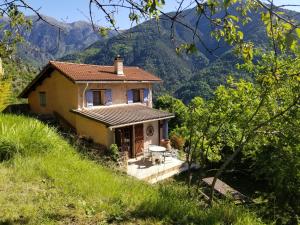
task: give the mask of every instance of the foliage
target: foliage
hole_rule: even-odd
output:
[[[111,144],[109,150],[109,154],[111,158],[115,161],[117,161],[117,160],[119,157],[119,149],[117,145],[115,144]]]
[[[176,149],[181,150],[183,150],[185,144],[185,140],[184,137],[181,136],[175,133],[172,133],[170,137],[171,145],[173,147]]]
[[[261,146],[261,148],[256,155],[252,162],[251,170],[253,175],[257,180],[266,182],[269,192],[260,193],[268,202],[267,206],[263,213],[266,218],[270,217],[274,220],[281,220],[284,224],[295,218],[300,212],[299,204],[294,200],[300,198],[300,192],[299,188],[300,182],[300,145],[298,141],[296,145],[292,144],[291,146],[282,146],[279,144],[270,143],[270,146]]]
[[[5,3],[5,4],[1,5],[0,16],[0,29],[2,32],[0,44],[0,58],[6,58],[11,56],[15,51],[16,45],[23,40],[20,27],[23,27],[24,30],[29,29],[31,25],[31,22],[27,19],[26,19],[24,15],[20,10],[17,5],[13,3],[9,4]],[[3,19],[5,15],[8,20],[3,20]],[[6,24],[5,21],[9,21]]]
[[[37,74],[38,70],[34,67],[21,61],[16,59],[14,60],[9,60],[5,59],[3,65],[6,74],[9,76],[10,80],[12,96],[11,97],[11,103],[18,103],[23,100],[17,99],[17,97],[21,92]]]
[[[164,95],[159,97],[158,98],[155,103],[155,107],[159,109],[166,110],[167,110],[175,115],[175,118],[170,119],[169,124],[169,126],[170,132],[178,126],[182,124],[185,120],[187,109],[186,107],[181,100],[175,98],[169,95]]]
[[[291,198],[283,198],[283,192],[285,196],[299,196],[297,187],[299,180],[298,176],[299,172],[298,163],[296,162],[291,166],[284,167],[281,160],[266,161],[265,165],[260,158],[266,154],[262,153],[267,145],[275,153],[269,152],[268,156],[287,158],[291,157],[297,161],[297,157],[299,146],[299,123],[300,86],[299,73],[299,53],[297,49],[293,54],[287,54],[288,48],[279,55],[273,52],[257,51],[256,55],[259,60],[255,61],[248,61],[242,65],[238,65],[239,69],[244,69],[252,73],[254,78],[254,83],[242,80],[237,81],[229,77],[226,86],[219,86],[211,99],[207,100],[197,97],[190,101],[184,123],[175,130],[183,135],[187,141],[188,163],[198,162],[203,171],[210,162],[219,161],[223,163],[214,177],[219,177],[238,155],[244,160],[253,160],[253,165],[262,169],[251,171],[255,175],[262,174],[266,176],[263,180],[268,182],[270,192],[261,195],[268,200],[270,207],[272,200],[277,204],[272,208],[277,210],[276,217],[286,222],[295,217],[299,213],[299,209]],[[284,178],[289,170],[293,171],[288,178]]]
[[[5,77],[2,69],[2,62],[0,57],[0,66],[1,64],[0,73],[0,112],[10,103],[11,97],[11,81],[6,75]]]
[[[8,4],[6,2],[1,5],[0,12],[0,29],[1,33],[0,46],[0,112],[10,103],[11,99],[11,95],[12,87],[11,82],[12,77],[8,74],[4,74],[2,66],[2,59],[10,58],[15,51],[16,45],[22,41],[23,39],[20,28],[22,26],[24,30],[29,29],[31,25],[31,22],[25,18],[24,14],[20,10],[15,3]]]
[[[183,185],[164,184],[151,186],[126,176],[81,157],[77,152],[52,129],[35,120],[20,116],[0,115],[0,125],[1,147],[5,141],[6,145],[21,150],[18,154],[16,151],[10,160],[0,163],[0,188],[5,191],[0,192],[0,204],[3,208],[0,212],[0,223],[51,224],[55,223],[90,224],[105,223],[164,224],[221,224],[225,223],[236,224],[261,224],[260,220],[243,208],[226,203],[211,208],[204,208],[201,201],[197,201],[195,197],[188,196]]]
[[[4,73],[0,78],[0,111],[2,111],[8,105],[14,103],[19,103],[23,101],[17,98],[20,93],[25,87],[33,78],[36,75],[37,71],[34,67],[28,65],[21,62],[17,60],[9,60],[7,59],[3,61],[3,68]]]

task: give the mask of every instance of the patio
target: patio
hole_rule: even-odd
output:
[[[165,160],[159,163],[154,162],[153,164],[151,159],[142,160],[144,159],[141,156],[140,158],[128,160],[127,174],[141,180],[143,180],[153,184],[157,182],[171,177],[182,172],[187,170],[187,165],[185,162],[174,157],[166,157]]]

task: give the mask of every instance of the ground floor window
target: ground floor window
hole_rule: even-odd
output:
[[[39,96],[40,106],[45,107],[46,105],[46,92],[39,92]]]

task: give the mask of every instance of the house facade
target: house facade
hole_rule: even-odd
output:
[[[108,147],[115,142],[121,150],[128,151],[130,157],[135,157],[142,153],[143,149],[147,149],[149,144],[159,145],[161,140],[168,138],[168,120],[174,116],[172,114],[152,108],[152,84],[163,82],[159,78],[137,67],[124,67],[122,58],[116,56],[113,66],[104,66],[53,61],[49,62],[40,73],[23,91],[19,96],[23,98],[27,98],[31,111],[37,114],[44,115],[53,115],[58,117],[75,130],[80,135],[91,139],[95,142],[104,145]]]

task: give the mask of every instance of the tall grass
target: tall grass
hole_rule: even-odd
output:
[[[210,209],[205,207],[198,201],[188,196],[185,188],[181,185],[160,185],[152,186],[107,168],[81,157],[76,150],[60,137],[54,129],[50,128],[36,120],[18,116],[0,115],[0,155],[4,156],[0,165],[0,223],[45,224],[55,224],[59,222],[65,224],[129,223],[134,224],[167,224],[171,223],[184,224],[261,224],[256,217],[244,209],[228,204],[222,204]]]

